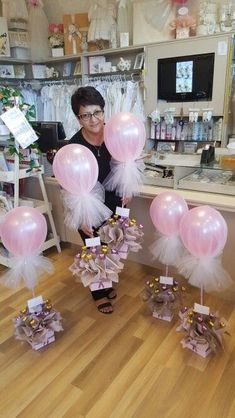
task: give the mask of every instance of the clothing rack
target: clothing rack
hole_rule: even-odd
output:
[[[110,82],[119,81],[124,82],[126,81],[139,82],[143,81],[143,78],[141,73],[139,72],[133,72],[129,74],[125,73],[121,74],[122,73],[116,74],[111,73],[107,74],[87,75],[85,77],[85,83],[89,82],[104,81]]]
[[[4,80],[2,83],[0,80],[0,85],[7,86],[12,86],[20,88],[34,87],[39,85],[43,87],[45,85],[50,85],[48,86],[55,85],[82,85],[82,83],[81,78],[71,77],[70,78],[62,79],[49,79],[51,78],[45,79],[12,79]]]

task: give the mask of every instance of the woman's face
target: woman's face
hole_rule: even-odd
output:
[[[78,117],[80,125],[81,125],[86,132],[94,134],[96,133],[100,133],[103,129],[104,125],[104,113],[100,106],[98,105],[89,105],[87,106],[80,106],[80,109]]]

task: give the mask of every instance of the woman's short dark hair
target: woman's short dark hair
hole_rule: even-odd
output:
[[[91,86],[87,86],[85,87],[79,87],[74,93],[71,98],[71,103],[72,109],[74,113],[76,116],[79,114],[80,106],[97,105],[99,105],[103,111],[105,104],[105,102],[102,96],[99,92],[98,90]]]

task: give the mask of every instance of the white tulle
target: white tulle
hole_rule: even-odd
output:
[[[178,265],[185,251],[181,240],[178,234],[168,236],[162,235],[153,242],[149,248],[151,253],[153,254],[154,258],[158,259],[162,264],[176,266]]]
[[[50,50],[48,40],[48,21],[45,13],[43,9],[43,5],[42,0],[40,0],[37,6],[29,5],[29,29],[31,48],[31,55],[32,61],[37,62],[43,62],[47,58],[48,58],[50,54]]]
[[[199,287],[203,286],[203,289],[207,292],[218,291],[222,291],[224,290],[233,284],[233,282],[229,274],[225,270],[222,265],[220,257],[214,258],[206,257],[199,259],[191,255],[185,255],[182,259],[178,266],[178,272],[187,278],[190,284],[194,286]]]
[[[74,229],[77,231],[82,225],[86,225],[92,227],[97,227],[99,226],[112,215],[112,211],[103,203],[104,201],[105,194],[103,186],[98,182],[95,187],[88,193],[81,196],[76,195],[64,190],[61,191],[64,205],[65,217],[65,223],[70,229]]]
[[[53,265],[50,260],[43,256],[38,254],[30,255],[24,257],[12,257],[11,260],[14,266],[0,277],[0,283],[7,287],[12,288],[17,288],[23,284],[29,289],[34,289],[38,282],[39,278],[42,274],[46,272],[52,274],[54,270]]]
[[[111,170],[109,174],[103,183],[106,190],[114,191],[115,189],[117,195],[121,196],[130,197],[139,193],[139,188],[143,183],[143,178],[144,164],[142,160],[130,161],[122,163],[111,159]]]

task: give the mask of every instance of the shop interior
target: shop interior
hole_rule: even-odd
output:
[[[1,377],[0,416],[7,418],[21,417],[112,418],[188,418],[220,417],[229,418],[235,417],[234,382],[235,313],[234,309],[235,281],[235,0],[96,0],[0,0],[0,287],[1,291],[0,346]],[[118,208],[115,217],[106,221],[109,233],[117,227],[125,235],[125,227],[134,236],[117,247],[111,245],[112,239],[85,246],[77,227],[68,226],[61,184],[53,168],[58,154],[68,147],[69,141],[82,126],[72,110],[71,97],[78,87],[94,86],[105,99],[104,118],[106,131],[116,114],[130,115],[144,128],[145,138],[141,153],[134,163],[142,169],[138,190],[133,192],[125,208]],[[175,206],[185,204],[189,214],[195,212],[195,229],[200,221],[196,214],[201,207],[208,215],[208,223],[200,233],[202,241],[212,234],[212,243],[197,244],[199,237],[182,226],[180,232],[170,234],[170,217],[175,212],[166,206],[160,225],[152,210],[160,211],[161,196],[176,197]],[[112,269],[115,298],[106,298],[113,308],[112,315],[104,315],[97,309],[89,291],[90,285],[98,281],[89,278],[93,268],[106,274],[98,283],[103,286]],[[36,255],[32,238],[18,228],[21,209],[39,213],[33,235],[37,238],[45,227],[45,238]],[[192,258],[187,258],[182,249],[182,241]],[[9,226],[4,222],[17,209]],[[35,140],[28,144],[26,134]]]

